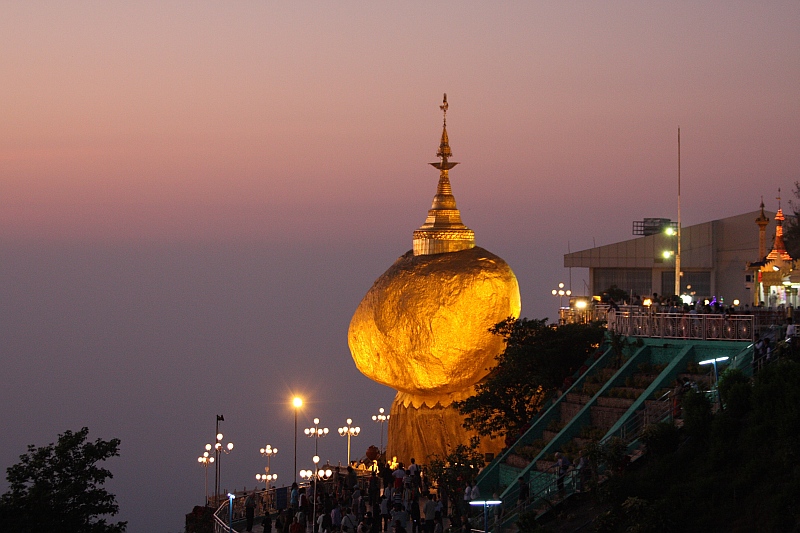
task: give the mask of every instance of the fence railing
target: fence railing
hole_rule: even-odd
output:
[[[753,341],[755,329],[754,315],[693,314],[673,313],[654,313],[610,312],[607,316],[608,327],[612,332],[626,336],[696,340],[718,340]]]
[[[619,429],[618,437],[627,445],[639,438],[648,425],[663,422],[668,420],[671,421],[676,407],[673,394],[671,391],[664,394],[657,399],[657,403],[645,407],[637,411],[626,420]]]
[[[214,533],[227,533],[231,522],[235,524],[238,521],[244,520],[246,515],[245,502],[247,495],[252,492],[247,491],[235,491],[232,509],[232,516],[230,516],[231,504],[227,498],[218,498],[221,503],[214,513]],[[256,493],[257,510],[256,514],[262,516],[266,513],[274,512],[277,506],[276,489],[271,487],[271,489],[258,491]],[[300,486],[306,486],[305,483]]]

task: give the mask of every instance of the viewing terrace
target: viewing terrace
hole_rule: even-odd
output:
[[[619,310],[610,310],[608,305],[596,305],[586,309],[560,308],[560,323],[585,322],[603,320],[607,322],[609,331],[626,336],[636,337],[711,341],[717,340],[753,342],[757,333],[762,337],[768,336],[777,339],[785,332],[787,312],[783,309],[765,309],[757,308],[748,311],[700,314],[692,312],[653,312],[644,306],[620,306]]]

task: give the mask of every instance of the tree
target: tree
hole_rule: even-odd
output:
[[[104,516],[114,516],[120,511],[115,496],[102,487],[105,481],[113,477],[110,471],[96,464],[119,455],[120,439],[87,441],[88,428],[84,427],[78,432],[67,431],[59,436],[57,443],[42,447],[29,446],[26,454],[20,456],[20,462],[7,469],[7,479],[11,488],[0,499],[0,521],[3,530],[19,532],[60,531],[75,533],[119,533],[125,531],[127,522],[109,524]]]
[[[605,329],[598,325],[570,324],[557,327],[548,326],[546,319],[509,318],[490,329],[493,334],[502,336],[506,344],[505,350],[497,358],[497,365],[485,379],[476,386],[476,394],[454,405],[465,418],[464,427],[481,435],[493,437],[505,435],[515,437],[521,433],[557,387],[561,386],[566,378],[578,370],[592,354],[602,340]]]
[[[463,499],[464,488],[466,483],[471,482],[485,463],[483,454],[477,451],[478,440],[474,437],[469,446],[462,444],[457,445],[451,452],[444,457],[433,455],[428,457],[428,474],[437,487],[439,495],[449,497],[450,507],[456,516],[460,516],[459,505]]]
[[[784,227],[784,242],[789,253],[792,258],[800,258],[800,205],[790,200],[789,204],[794,214],[787,217]],[[796,181],[794,185],[794,189],[793,193],[796,198],[800,200],[800,181]],[[763,258],[758,259],[763,261]]]

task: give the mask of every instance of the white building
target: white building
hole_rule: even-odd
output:
[[[775,230],[775,213],[765,212],[761,210],[681,228],[681,295],[692,295],[694,301],[717,298],[729,305],[738,300],[742,303],[757,303],[757,272],[747,265],[766,259],[764,234],[769,235],[771,245]],[[588,268],[591,294],[600,294],[614,285],[627,292],[645,297],[653,294],[672,295],[675,291],[675,263],[676,237],[659,230],[675,226],[667,219],[646,219],[644,223],[634,223],[634,229],[643,230],[644,236],[625,241],[566,254],[564,260],[564,267]],[[653,222],[662,221],[660,228]],[[664,251],[673,253],[665,258]],[[764,214],[769,220],[764,224]]]

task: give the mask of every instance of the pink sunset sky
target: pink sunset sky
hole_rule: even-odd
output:
[[[6,4],[2,23],[2,120],[0,222],[3,239],[110,240],[272,240],[279,233],[313,243],[322,225],[359,241],[395,234],[404,240],[423,215],[437,175],[423,164],[434,159],[441,118],[437,106],[444,91],[450,93],[450,134],[459,169],[453,173],[455,192],[468,222],[480,236],[495,226],[528,228],[587,246],[586,221],[592,221],[592,234],[604,241],[629,227],[601,214],[613,199],[622,220],[675,213],[676,129],[682,126],[685,211],[689,223],[753,209],[762,193],[770,199],[797,179],[800,57],[797,2],[625,3],[478,3],[439,5],[413,1],[394,8],[366,3],[278,5],[268,2],[220,3],[19,3]],[[724,210],[705,214],[712,203]]]
[[[350,360],[345,337],[350,316],[373,281],[411,246],[411,232],[424,222],[439,175],[432,167],[441,131],[441,93],[449,94],[448,131],[457,166],[450,174],[463,221],[476,233],[477,244],[505,258],[519,278],[524,316],[554,318],[557,303],[549,291],[568,276],[562,257],[564,253],[631,238],[631,222],[646,217],[677,217],[677,129],[682,128],[682,221],[688,225],[756,210],[763,195],[767,209],[776,211],[779,187],[786,205],[800,173],[800,5],[796,1],[588,2],[174,2],[6,2],[0,16],[0,278],[3,331],[2,359],[14,361],[0,398],[8,407],[0,422],[12,431],[0,458],[1,469],[13,463],[28,443],[47,444],[61,431],[87,425],[105,438],[121,436],[124,450],[114,485],[131,532],[154,531],[153,519],[172,532],[202,496],[202,474],[193,460],[209,437],[222,392],[232,400],[224,415],[246,449],[265,445],[250,426],[287,424],[283,396],[299,382],[312,389],[311,370],[333,361],[335,382],[356,384],[318,389],[334,429],[347,416],[389,406],[394,393],[361,377]],[[145,428],[174,439],[156,466],[142,460]],[[231,484],[251,486],[260,458],[242,466],[229,459]],[[153,510],[154,492],[136,487],[151,483],[168,485],[171,505]],[[267,382],[278,392],[265,416],[255,395],[268,396]],[[573,291],[581,293],[586,272],[572,271]],[[233,357],[231,373],[220,371],[218,355]],[[196,367],[215,368],[213,381]]]

